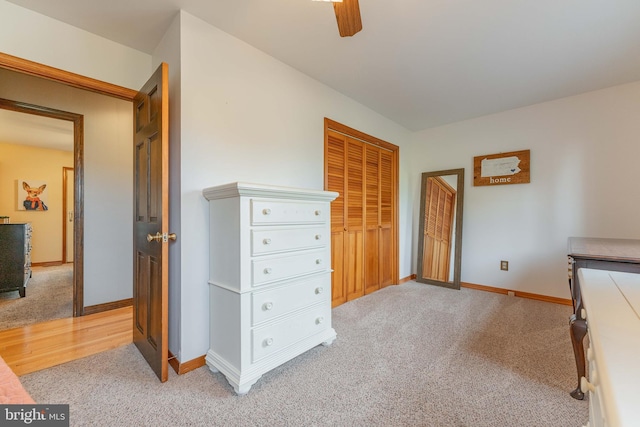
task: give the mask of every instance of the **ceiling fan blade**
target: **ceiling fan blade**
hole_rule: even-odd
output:
[[[339,30],[340,36],[343,37],[353,36],[362,29],[362,24],[358,0],[344,0],[340,2],[333,3],[335,13]]]

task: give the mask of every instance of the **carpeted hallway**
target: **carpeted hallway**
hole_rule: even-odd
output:
[[[73,317],[73,264],[69,263],[63,265],[48,267],[33,267],[32,277],[27,284],[25,298],[20,298],[17,291],[0,293],[0,330],[15,328],[55,319]]]

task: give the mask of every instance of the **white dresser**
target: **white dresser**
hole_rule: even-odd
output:
[[[263,374],[319,344],[330,345],[337,336],[331,325],[331,251],[330,202],[339,195],[333,192],[280,187],[243,183],[232,183],[202,190],[210,206],[210,348],[206,357],[206,363],[212,371],[223,373],[237,394],[245,394]]]
[[[589,379],[582,377],[581,388],[584,393],[589,393],[589,427],[609,426],[613,427],[634,426],[640,425],[640,274],[587,269],[582,268],[578,272],[584,306],[583,317],[586,317],[590,344],[587,350],[587,358],[589,369]]]

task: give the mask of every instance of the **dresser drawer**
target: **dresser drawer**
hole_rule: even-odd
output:
[[[251,234],[251,243],[252,255],[258,255],[303,249],[307,249],[323,247],[327,244],[327,236],[323,233],[327,230],[323,227],[313,227],[311,228],[279,229],[253,230]]]
[[[278,322],[272,323],[263,327],[259,327],[252,330],[252,361],[255,362],[265,357],[275,353],[306,338],[330,328],[331,318],[331,311],[330,304],[328,303],[312,307],[308,310]]]
[[[291,201],[275,201],[251,199],[251,225],[295,224],[302,224],[325,223],[328,217],[329,209],[327,205],[323,203]]]
[[[258,286],[276,281],[328,270],[330,269],[330,257],[326,250],[322,250],[300,254],[262,259],[254,259],[252,262],[252,282],[253,286]]]
[[[252,326],[257,324],[314,304],[330,300],[330,282],[328,273],[317,277],[293,283],[289,285],[262,291],[257,291],[252,294],[251,308],[252,318]]]
[[[606,417],[604,412],[602,391],[599,385],[599,380],[598,376],[599,372],[595,358],[593,349],[590,345],[586,352],[589,369],[589,377],[588,381],[594,388],[590,391],[588,387],[584,388],[581,380],[581,388],[583,392],[589,396],[589,415],[590,425],[594,427],[606,426],[608,424],[605,421]]]

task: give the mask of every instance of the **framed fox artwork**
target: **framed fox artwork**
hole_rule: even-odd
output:
[[[17,210],[40,211],[44,211],[48,210],[47,201],[48,197],[47,186],[46,182],[34,180],[18,180],[18,203]]]

